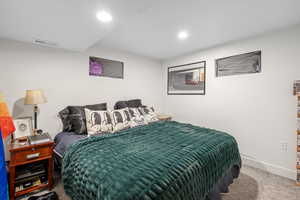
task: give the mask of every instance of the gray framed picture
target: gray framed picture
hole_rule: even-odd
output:
[[[205,90],[206,68],[206,61],[202,61],[200,62],[192,63],[178,66],[170,67],[168,69],[168,86],[167,91],[168,95],[205,95]]]
[[[256,52],[252,52],[233,56],[218,59],[217,58],[215,62],[216,66],[216,77],[245,74],[258,73],[262,72],[261,71],[261,51],[254,51]]]

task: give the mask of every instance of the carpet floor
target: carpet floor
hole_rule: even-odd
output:
[[[234,181],[234,182],[230,187],[230,192],[226,194],[222,194],[222,199],[225,200],[300,200],[300,187],[296,186],[294,181],[289,179],[274,175],[264,171],[244,165],[241,172],[240,177]],[[71,200],[64,192],[63,187],[60,181],[56,181],[56,184],[53,190],[57,192],[60,200]],[[36,195],[39,195],[49,191],[44,191]],[[24,197],[19,199],[25,200],[29,197]]]

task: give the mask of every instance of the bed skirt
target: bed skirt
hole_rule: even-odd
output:
[[[221,200],[221,193],[229,193],[229,185],[233,183],[234,179],[238,178],[238,177],[240,173],[240,167],[238,166],[233,166],[224,176],[213,188],[209,193],[207,197],[208,200]]]

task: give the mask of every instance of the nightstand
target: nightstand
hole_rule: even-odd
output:
[[[157,115],[157,118],[161,121],[168,121],[172,120],[172,116],[168,115]]]
[[[11,155],[11,159],[9,163],[9,184],[10,200],[14,200],[15,198],[28,193],[47,187],[51,190],[53,185],[53,149],[54,141],[34,145],[30,145],[27,141],[24,145],[12,143],[8,146]],[[32,166],[36,166],[38,165],[44,166],[44,173],[43,178],[41,175],[41,170],[39,175],[38,170],[31,173],[30,170],[33,170]],[[19,191],[16,191],[16,186],[20,184],[29,182],[35,183],[25,187],[22,186],[18,187]],[[22,171],[22,169],[26,169],[25,173],[17,177],[18,170]],[[46,179],[45,181],[41,181],[39,177]],[[38,180],[35,182],[32,180]],[[20,188],[24,188],[20,190]]]

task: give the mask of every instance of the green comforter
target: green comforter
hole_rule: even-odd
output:
[[[199,127],[188,124],[184,124],[173,121],[168,121],[164,122],[157,122],[144,126],[128,129],[114,134],[90,137],[73,144],[66,153],[63,160],[63,164],[62,177],[66,193],[74,200],[148,200],[152,199],[159,200],[183,200],[205,199],[208,193],[219,180],[234,166],[240,166],[241,162],[237,144],[233,137],[223,132]]]

